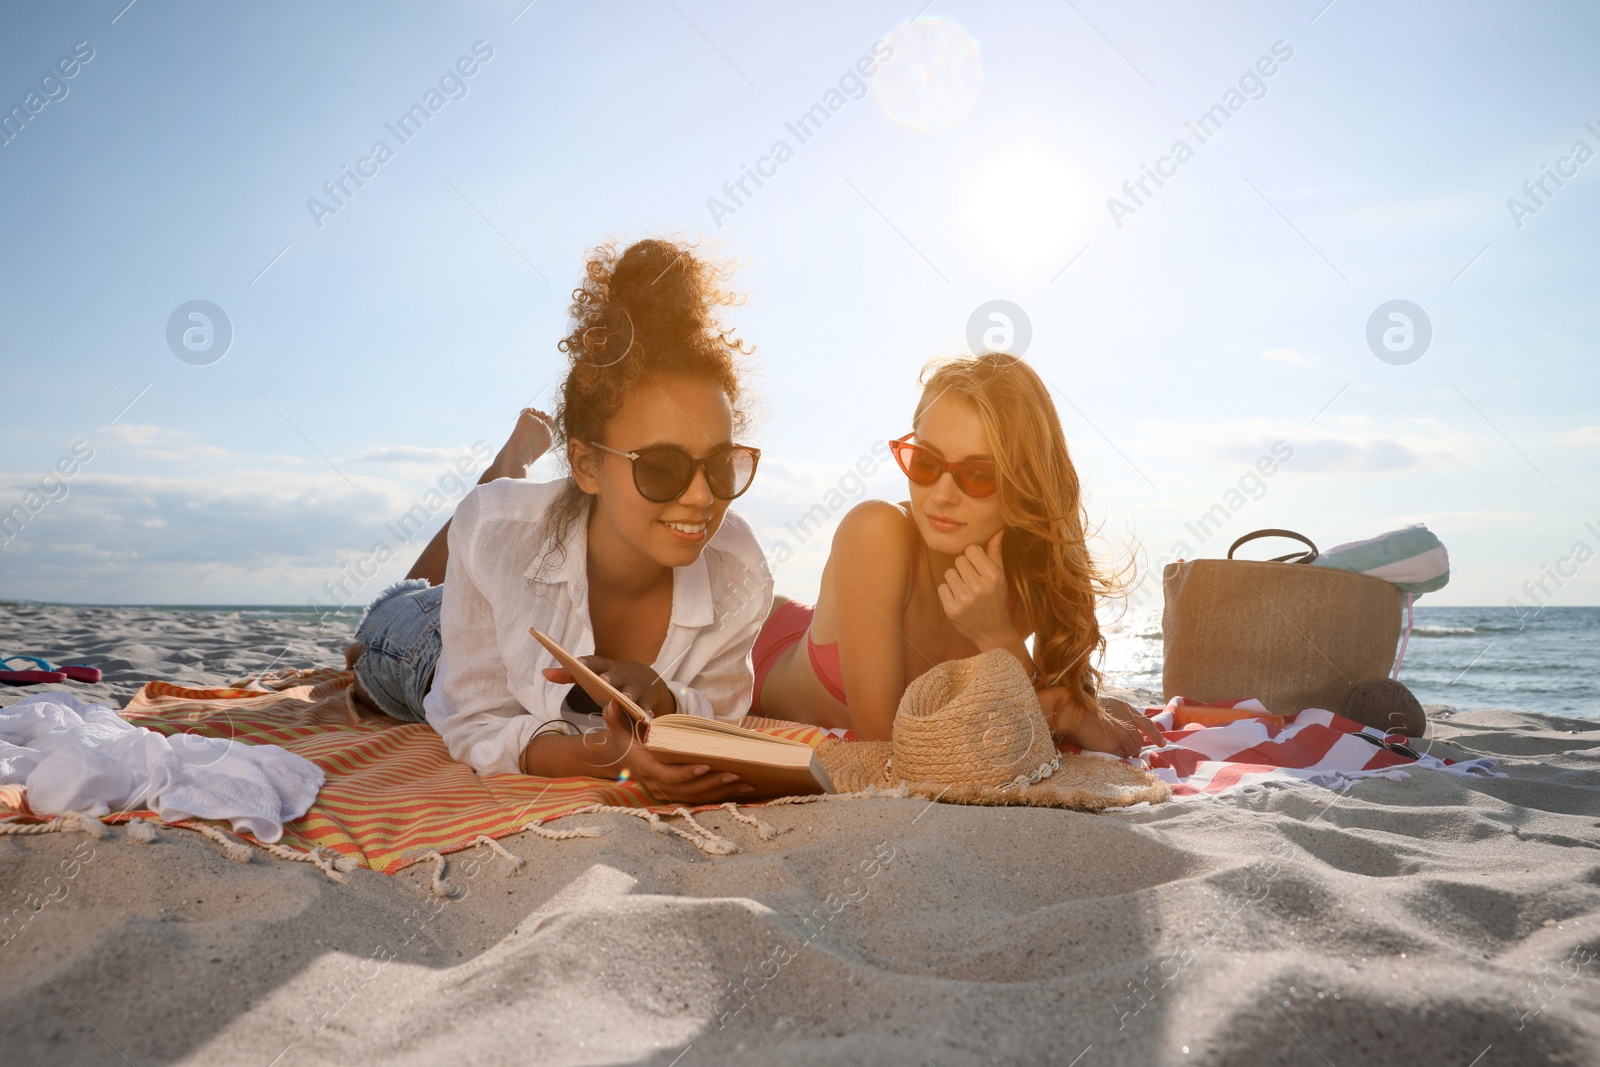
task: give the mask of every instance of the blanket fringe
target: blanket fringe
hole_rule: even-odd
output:
[[[284,845],[261,842],[260,846],[274,856],[288,861],[312,863],[329,879],[337,883],[348,882],[345,874],[361,864],[356,858],[337,854],[320,846],[304,852]],[[107,826],[98,819],[69,812],[43,823],[23,823],[15,821],[0,821],[0,835],[81,831],[97,838],[104,838],[109,832]],[[226,858],[236,863],[248,863],[251,859],[251,850],[248,844],[208,824],[196,822],[187,826],[216,844]],[[155,823],[142,817],[134,817],[126,823],[125,829],[127,840],[137,844],[149,844],[159,840]]]
[[[603,832],[600,828],[591,826],[560,830],[548,828],[542,825],[545,819],[540,819],[530,823],[521,828],[521,832],[528,832],[552,840],[569,840],[579,838],[589,838],[601,836]],[[582,810],[591,811],[595,809],[589,808]]]
[[[340,885],[349,882],[344,873],[353,870],[360,862],[353,857],[343,856],[321,846],[316,846],[305,852],[279,843],[262,843],[261,847],[271,855],[288,861],[312,863],[330,880]]]
[[[656,813],[648,809],[598,804],[594,804],[565,814],[568,815],[607,813],[623,814],[648,821],[655,832],[675,834],[709,855],[726,855],[739,850],[738,845],[711,832],[694,820],[686,808],[679,807],[671,814],[683,816],[693,829],[686,830],[666,822]],[[586,827],[573,831],[546,831],[544,835],[562,834],[563,838],[598,835],[597,828]]]
[[[251,862],[251,849],[247,845],[217,828],[204,823],[192,823],[192,828],[217,844],[227,859],[241,864]]]
[[[713,855],[725,855],[742,850],[737,844],[712,832],[697,821],[687,807],[678,807],[673,814],[680,816],[697,833],[703,837],[709,847],[703,850]]]
[[[766,802],[767,806],[813,803],[817,802],[877,798],[907,798],[912,795],[908,784],[902,783],[890,788],[881,788],[875,785],[851,793],[813,794],[782,797]]]
[[[760,839],[764,841],[770,840],[785,831],[776,828],[745,811],[741,811],[737,803],[733,802],[727,802],[719,806],[731,814],[735,820],[755,828]]]
[[[0,835],[11,834],[25,835],[58,832],[82,832],[97,839],[107,837],[108,829],[98,818],[72,813],[67,813],[42,823],[25,823],[11,820],[0,822]]]
[[[568,830],[551,829],[542,825],[548,819],[589,814],[612,813],[631,816],[648,822],[654,831],[676,835],[708,855],[723,856],[742,851],[738,844],[711,831],[698,821],[687,807],[677,807],[669,816],[682,818],[688,829],[664,821],[662,816],[650,809],[609,805],[599,803],[529,823],[521,829],[552,840],[598,837],[603,831],[597,827],[579,827]],[[858,792],[781,797],[765,803],[770,806],[874,798],[905,798],[912,795],[908,786],[903,784],[890,788],[871,786]],[[732,801],[717,806],[730,813],[736,821],[752,827],[762,841],[770,840],[784,832],[744,810]]]
[[[445,879],[445,875],[448,868],[448,862],[442,853],[435,850],[425,854],[423,858],[432,860],[434,864],[431,881],[430,898],[442,902],[447,901],[455,897],[457,892]]]
[[[520,873],[526,868],[526,860],[512,853],[496,840],[486,835],[479,834],[475,840],[475,844],[486,846],[508,862],[507,875],[515,875]]]

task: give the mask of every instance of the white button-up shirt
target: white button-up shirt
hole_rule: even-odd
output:
[[[452,756],[482,775],[518,772],[520,754],[538,730],[561,719],[568,686],[547,681],[540,671],[560,665],[528,631],[534,626],[577,656],[594,654],[587,585],[587,506],[573,520],[563,545],[541,554],[543,519],[569,483],[502,479],[476,487],[459,502],[448,534],[449,554],[441,614],[442,652],[424,707],[427,721],[440,734]],[[751,648],[771,606],[773,581],[764,555],[749,525],[731,509],[695,563],[674,570],[671,620],[653,669],[672,687],[682,712],[736,722],[748,712],[754,690]]]

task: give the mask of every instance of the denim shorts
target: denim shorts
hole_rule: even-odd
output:
[[[354,666],[355,677],[380,709],[395,719],[408,722],[425,722],[423,700],[430,688],[442,647],[440,620],[443,586],[430,586],[425,579],[405,579],[387,588],[367,607],[354,638],[366,648]]]

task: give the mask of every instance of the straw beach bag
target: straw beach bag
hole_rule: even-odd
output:
[[[1255,697],[1276,715],[1294,714],[1308,707],[1340,711],[1352,687],[1361,682],[1390,676],[1401,628],[1403,593],[1393,583],[1352,571],[1309,565],[1319,557],[1315,544],[1296,532],[1272,529],[1255,531],[1234,541],[1225,560],[1199,560],[1169,564],[1163,569],[1163,686],[1166,697],[1181,696],[1204,702]],[[1262,537],[1284,537],[1302,542],[1308,549],[1266,561],[1234,560],[1233,553],[1244,543]]]

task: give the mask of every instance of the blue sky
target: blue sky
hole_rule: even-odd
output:
[[[1329,545],[1424,521],[1450,546],[1456,577],[1431,603],[1501,604],[1540,579],[1551,604],[1600,604],[1600,420],[1594,235],[1600,227],[1600,160],[1573,156],[1576,141],[1600,152],[1600,81],[1588,52],[1600,34],[1600,11],[1581,3],[1315,1],[1302,4],[957,4],[858,3],[785,7],[688,1],[316,5],[305,0],[219,4],[116,1],[7,7],[0,20],[0,107],[24,107],[0,150],[7,414],[0,428],[0,512],[24,509],[0,541],[0,597],[95,603],[306,603],[341,579],[355,604],[402,574],[420,543],[392,525],[418,502],[443,522],[462,461],[474,470],[524,403],[549,401],[567,300],[586,246],[656,234],[695,236],[741,263],[739,329],[755,345],[761,478],[740,505],[772,549],[788,544],[779,590],[812,597],[829,536],[800,519],[833,522],[856,495],[902,496],[904,480],[873,457],[873,444],[906,431],[922,363],[966,350],[969,318],[990,299],[1014,302],[1032,327],[1027,355],[1052,386],[1110,553],[1136,546],[1148,571],[1174,553],[1214,557],[1245,530],[1286,525]],[[168,348],[168,317],[192,299],[220,306],[234,334],[221,360],[194,366]],[[1385,363],[1367,344],[1368,318],[1392,299],[1421,307],[1433,336],[1421,358]],[[439,110],[404,144],[387,127],[432,90]],[[360,165],[371,175],[330,215],[323,184]],[[771,175],[733,206],[722,187],[759,164]],[[785,126],[820,103],[828,117],[803,143]],[[1268,478],[1246,476],[1277,441],[1293,452]],[[875,45],[894,54],[857,83]],[[382,139],[393,158],[362,164]]]

